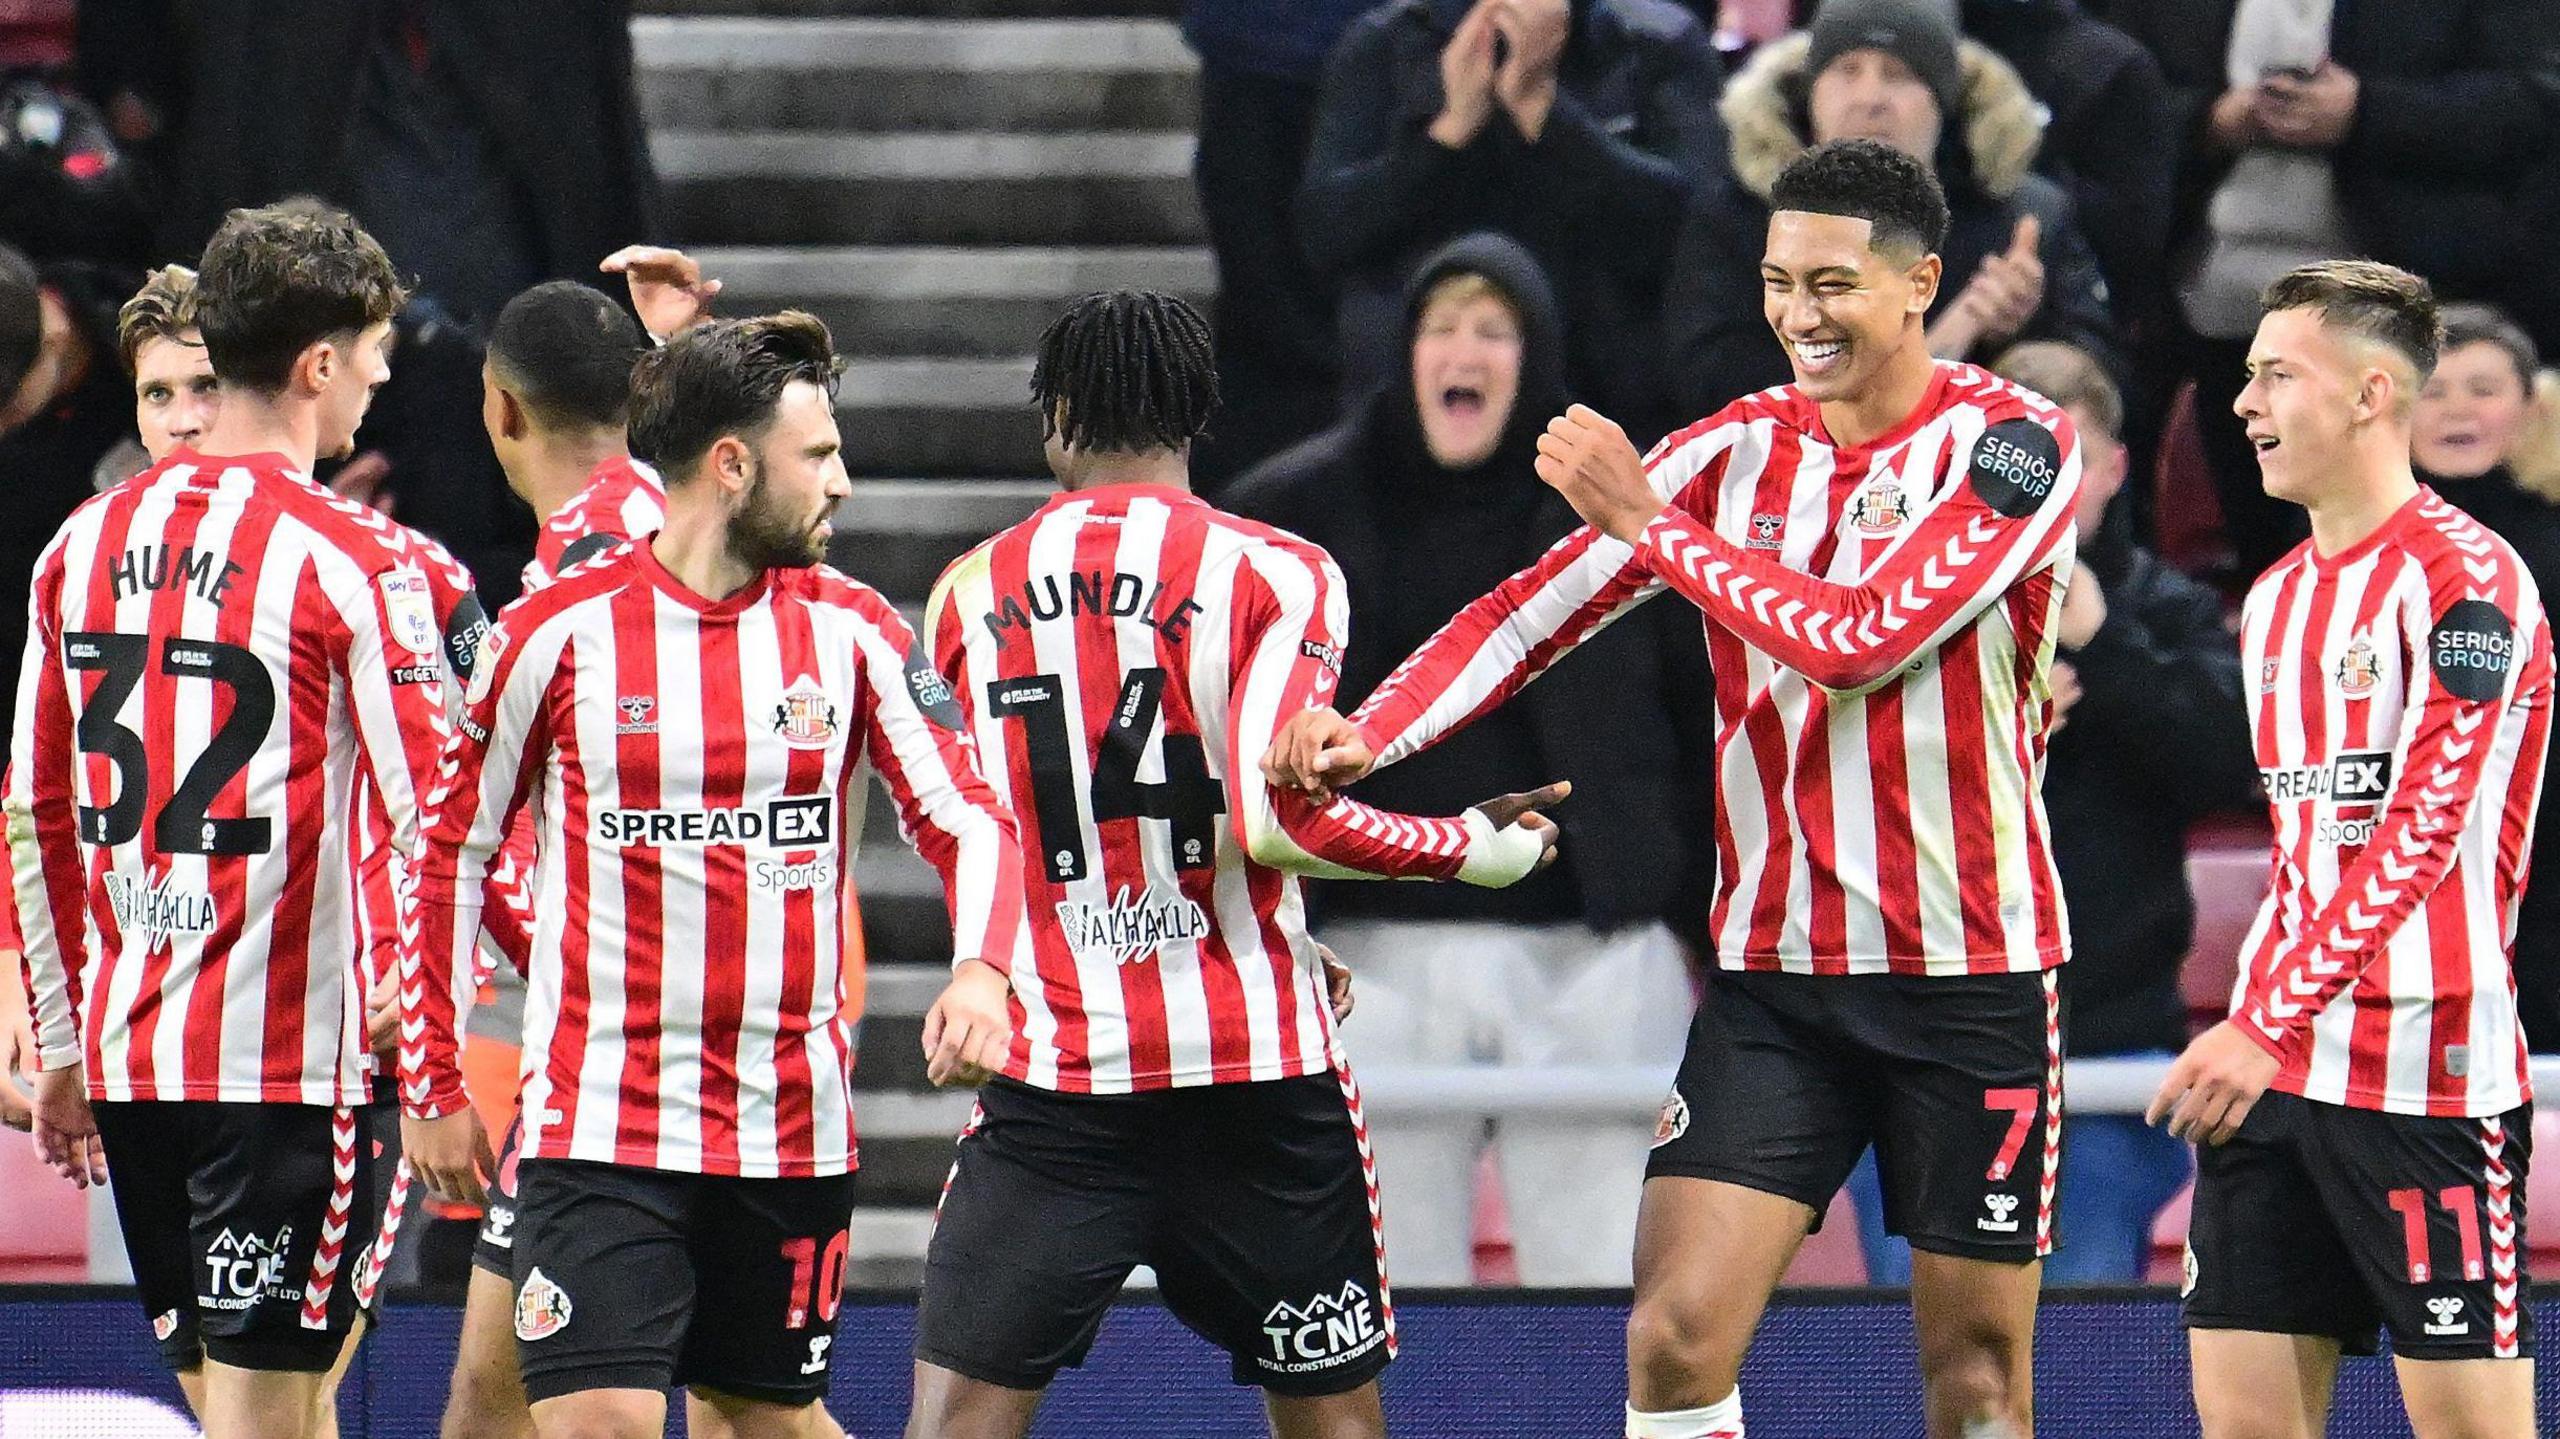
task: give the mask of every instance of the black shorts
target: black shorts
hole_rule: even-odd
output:
[[[844,1280],[854,1177],[730,1178],[574,1161],[522,1160],[514,1242],[515,1329],[524,1388],[533,1402],[596,1389],[664,1390],[671,1385],[700,1386],[750,1400],[801,1406],[824,1397]]]
[[[354,1271],[375,1238],[380,1215],[373,1147],[364,1134],[364,1110],[281,1103],[101,1102],[94,1106],[122,1231],[139,1292],[166,1362],[175,1370],[195,1369],[205,1354],[232,1368],[323,1373],[332,1365],[358,1310]]]
[[[1292,1396],[1318,1396],[1354,1390],[1376,1377],[1397,1345],[1367,1144],[1348,1077],[1326,1074],[1105,1096],[1052,1093],[1001,1080],[987,1086],[959,1149],[929,1246],[915,1357],[973,1379],[1017,1389],[1043,1389],[1061,1368],[1080,1365],[1133,1267],[1150,1266],[1169,1310],[1190,1329],[1228,1352],[1235,1382]]]
[[[2375,1353],[2380,1328],[2389,1327],[2394,1353],[2412,1359],[2530,1358],[2534,1353],[2533,1314],[2522,1301],[2526,1288],[2526,1186],[2533,1126],[2530,1104],[2489,1119],[2409,1116],[2354,1109],[2270,1091],[2252,1108],[2237,1134],[2221,1146],[2200,1146],[2185,1271],[2185,1317],[2188,1327],[2335,1337],[2349,1353]]]
[[[1796,1199],[1813,1209],[1815,1226],[1869,1144],[1876,1148],[1886,1228],[1925,1252],[2024,1264],[2049,1252],[2061,1126],[2059,1014],[2053,972],[1947,976],[1821,975],[1716,970],[1696,1015],[1678,1075],[1661,1115],[1647,1175],[1705,1178]]]
[[[487,1188],[487,1200],[471,1258],[472,1266],[513,1282],[514,1231],[518,1216],[519,1165],[522,1128],[520,1115],[510,1121],[497,1156],[498,1162],[496,1178]]]

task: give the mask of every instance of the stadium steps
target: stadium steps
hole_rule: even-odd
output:
[[[641,0],[633,30],[639,89],[667,202],[670,239],[691,249],[724,284],[718,311],[746,315],[795,305],[824,317],[850,361],[838,407],[855,490],[838,512],[835,562],[886,592],[914,620],[936,574],[966,548],[1034,510],[1050,492],[1026,385],[1039,331],[1076,295],[1119,285],[1166,289],[1205,302],[1215,288],[1190,174],[1197,101],[1194,62],[1171,22],[1176,0]],[[912,1284],[969,1097],[927,1086],[919,1046],[922,1014],[945,981],[951,945],[939,878],[897,839],[894,808],[874,791],[857,868],[871,968],[856,1076],[862,1155],[852,1274],[855,1283]]]

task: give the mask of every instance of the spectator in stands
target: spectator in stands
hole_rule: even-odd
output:
[[[1486,228],[1521,242],[1555,283],[1566,326],[1567,372],[1577,393],[1637,432],[1657,433],[1675,418],[1662,391],[1660,307],[1672,236],[1688,200],[1722,167],[1723,140],[1715,109],[1723,68],[1702,24],[1668,0],[1388,0],[1352,25],[1329,61],[1296,222],[1309,258],[1342,288],[1337,312],[1347,397],[1361,396],[1401,369],[1399,301],[1417,260],[1455,235]]]
[[[2412,456],[2421,479],[2512,545],[2545,595],[2560,595],[2560,506],[2553,502],[2560,480],[2550,457],[2560,426],[2548,406],[2536,398],[2539,357],[2533,341],[2512,320],[2485,305],[2446,306],[2443,316],[2446,333],[2437,367],[2421,390],[2413,415]],[[2525,889],[2513,956],[2518,1005],[2526,1034],[2536,1050],[2560,1049],[2560,824],[2539,825],[2533,848],[2533,883]],[[2545,763],[2560,759],[2560,726],[2553,727],[2554,750]],[[2519,472],[2533,475],[2537,488],[2527,488]]]
[[[2126,326],[2149,316],[2161,290],[2168,245],[2176,153],[2160,142],[2167,129],[2168,101],[2164,77],[2148,51],[2120,29],[2087,13],[2075,0],[1962,0],[1963,30],[2008,61],[2050,113],[2036,168],[2064,188],[2108,283],[2114,314]]]
[[[2197,420],[2240,568],[2252,576],[2307,533],[2300,508],[2267,499],[2242,425],[2232,410],[2264,285],[2296,264],[2343,255],[2367,255],[2420,273],[2447,297],[2499,300],[2546,269],[2547,228],[2513,223],[2518,179],[2548,161],[2556,129],[2548,107],[2560,93],[2560,0],[2434,0],[2421,4],[2222,0],[2116,0],[2110,16],[2154,51],[2170,83],[2172,130],[2181,139],[2176,232],[2189,237],[2176,264],[2180,370],[2197,383]]]
[[[2029,342],[2006,352],[1995,366],[2001,374],[2051,398],[2069,414],[2080,434],[2083,470],[2077,510],[2080,561],[2065,599],[2053,676],[2056,722],[2043,791],[2073,936],[2073,960],[2061,970],[2069,1055],[2173,1059],[2188,1039],[2180,970],[2193,938],[2196,910],[2186,874],[2187,829],[2197,818],[2250,804],[2258,781],[2237,643],[2217,593],[2181,574],[2133,542],[2123,509],[2110,506],[2127,476],[2120,393],[2095,359],[2066,345]],[[2187,1147],[2129,1114],[2079,1114],[2066,1118],[2057,1218],[2061,1242],[2043,1270],[2050,1283],[2134,1283],[2145,1277],[2153,1221],[2191,1174]],[[1857,1183],[1864,1247],[1876,1282],[1905,1282],[1909,1260],[1899,1241],[1885,1242],[1870,1160]]]
[[[1331,287],[1319,278],[1296,239],[1295,210],[1299,183],[1308,159],[1322,69],[1339,36],[1374,0],[1188,0],[1183,19],[1184,35],[1201,60],[1195,178],[1220,281],[1213,322],[1223,402],[1216,425],[1193,456],[1194,483],[1213,496],[1229,478],[1330,424],[1337,412],[1339,374]]]
[[[1941,254],[1945,270],[1928,334],[1931,351],[1946,359],[1985,358],[2016,337],[2065,339],[2099,356],[2113,374],[2123,368],[2104,280],[2061,188],[2030,171],[2042,136],[2043,111],[2013,68],[1979,43],[1961,39],[1942,0],[1829,0],[1809,30],[1762,48],[1729,85],[1721,110],[1732,137],[1731,175],[1707,192],[1683,226],[1667,300],[1675,381],[1683,414],[1707,414],[1739,396],[1789,380],[1787,360],[1763,318],[1757,275],[1769,218],[1767,191],[1785,164],[1813,144],[1851,136],[1879,140],[1933,165],[1946,189],[1952,224]]]
[[[98,460],[131,431],[133,397],[116,359],[115,309],[133,289],[133,280],[97,266],[71,262],[36,267],[16,251],[0,245],[0,595],[16,595],[31,585],[37,559],[65,518],[92,494],[91,475]],[[25,650],[25,604],[0,603],[0,652],[16,656]],[[14,713],[18,668],[14,662],[0,667],[0,713]]]
[[[634,83],[629,0],[192,0],[120,0],[163,45],[185,36],[187,108],[179,128],[178,194],[163,222],[163,246],[175,254],[195,251],[230,207],[313,190],[355,211],[401,265],[467,326],[485,324],[518,289],[544,278],[584,278],[597,257],[653,231],[658,199]]]
[[[1311,884],[1321,931],[1360,978],[1360,1019],[1345,1040],[1362,1065],[1675,1066],[1692,1000],[1674,921],[1699,923],[1711,842],[1689,819],[1706,813],[1705,655],[1696,627],[1647,609],[1617,623],[1520,699],[1449,740],[1364,782],[1362,799],[1386,807],[1438,804],[1471,787],[1533,773],[1571,776],[1575,797],[1555,816],[1567,833],[1556,865],[1509,889],[1460,898],[1441,886]],[[1534,260],[1514,241],[1481,233],[1459,239],[1425,262],[1407,288],[1401,373],[1365,399],[1340,426],[1267,462],[1232,488],[1231,506],[1323,545],[1343,568],[1352,609],[1343,694],[1360,697],[1453,614],[1578,525],[1575,514],[1532,473],[1537,435],[1568,400],[1557,302]],[[1625,1285],[1652,1114],[1606,1119],[1502,1119],[1499,1152],[1521,1278],[1531,1284]],[[1396,1274],[1408,1284],[1469,1283],[1474,1179],[1486,1127],[1479,1116],[1408,1121],[1385,1112],[1373,1124]]]

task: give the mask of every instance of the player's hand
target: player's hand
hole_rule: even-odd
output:
[[[1645,476],[1641,454],[1618,425],[1587,406],[1576,404],[1551,422],[1538,439],[1534,467],[1540,479],[1565,497],[1585,522],[1630,545],[1664,507]]]
[[[1461,149],[1473,141],[1491,115],[1495,105],[1495,17],[1505,0],[1478,0],[1459,23],[1441,52],[1439,64],[1444,106],[1428,128],[1432,139],[1448,149]]]
[[[956,967],[953,979],[925,1016],[922,1039],[929,1081],[938,1086],[977,1087],[1001,1072],[1008,1057],[1011,1037],[1008,1010],[1009,982],[1004,974],[982,960],[969,960]]]
[[[1494,21],[1497,32],[1505,38],[1507,52],[1494,77],[1494,95],[1526,139],[1537,142],[1555,100],[1558,72],[1571,29],[1571,10],[1566,0],[1501,0]]]
[[[366,998],[366,1029],[368,1048],[376,1055],[387,1057],[396,1055],[399,1029],[398,988],[395,973],[386,970],[369,985]]]
[[[1337,1024],[1347,1020],[1355,1006],[1351,971],[1328,946],[1318,941],[1315,946],[1325,980],[1332,1016]]]
[[[106,1159],[86,1090],[84,1065],[78,1064],[37,1074],[31,1126],[39,1156],[54,1171],[81,1189],[107,1182]]]
[[[351,459],[332,475],[327,487],[338,496],[366,506],[386,516],[393,514],[396,508],[396,497],[388,488],[393,472],[391,459],[378,450],[368,450]]]
[[[600,271],[624,275],[634,309],[643,326],[652,337],[663,340],[710,317],[711,300],[723,289],[721,280],[704,278],[699,261],[679,249],[634,244],[615,251],[599,264]]]
[[[2159,1125],[2165,1118],[2169,1134],[2182,1140],[2220,1145],[2237,1132],[2249,1111],[2281,1071],[2281,1062],[2227,1019],[2197,1037],[2171,1067],[2145,1114],[2146,1124]]]
[[[2065,726],[2068,713],[2084,695],[2084,690],[2077,678],[2076,670],[2069,662],[2058,659],[2052,663],[2048,685],[2050,710],[2046,731],[2048,737],[2060,733]]]
[[[1543,813],[1570,796],[1573,787],[1569,781],[1558,781],[1530,791],[1499,796],[1471,807],[1488,819],[1497,831],[1516,825],[1537,835],[1543,848],[1535,868],[1542,869],[1556,861],[1561,830]]]
[[[1284,723],[1260,763],[1266,781],[1277,788],[1302,791],[1322,803],[1329,803],[1336,791],[1366,776],[1375,766],[1375,757],[1356,727],[1330,707],[1304,710]]]
[[[2067,650],[2083,649],[2107,624],[2107,592],[2098,587],[2098,577],[2090,573],[2088,565],[2074,565],[2071,571],[2071,583],[2062,590],[2062,620],[2054,626],[2053,637]]]
[[[0,1125],[22,1132],[30,1132],[33,1120],[31,1082],[23,1077],[37,1068],[37,1049],[33,1032],[32,1017],[17,978],[20,954],[13,950],[0,950]]]
[[[467,1105],[455,1112],[429,1120],[404,1115],[401,1121],[403,1152],[415,1177],[446,1201],[477,1206],[486,1206],[485,1181],[495,1180],[499,1165],[477,1111]]]

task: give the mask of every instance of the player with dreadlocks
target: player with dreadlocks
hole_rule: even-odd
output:
[[[1356,1089],[1340,1057],[1321,959],[1306,928],[1297,875],[1514,883],[1551,858],[1557,830],[1537,811],[1563,797],[1564,785],[1491,800],[1460,815],[1420,819],[1271,789],[1255,766],[1281,721],[1332,696],[1348,634],[1343,579],[1328,555],[1292,535],[1222,513],[1189,493],[1187,455],[1218,403],[1208,326],[1186,303],[1160,294],[1120,292],[1087,296],[1045,334],[1031,384],[1061,492],[1034,515],[961,557],[937,584],[926,614],[935,670],[915,677],[972,732],[991,783],[1022,823],[1028,936],[1008,973],[964,963],[925,1027],[935,1082],[986,1083],[956,1160],[926,1262],[909,1439],[1020,1439],[1055,1372],[1080,1362],[1131,1269],[1150,1265],[1176,1317],[1230,1354],[1235,1381],[1262,1389],[1279,1439],[1384,1435],[1376,1378],[1396,1347],[1373,1180]],[[971,1014],[1005,1016],[994,1045],[951,1029]]]

